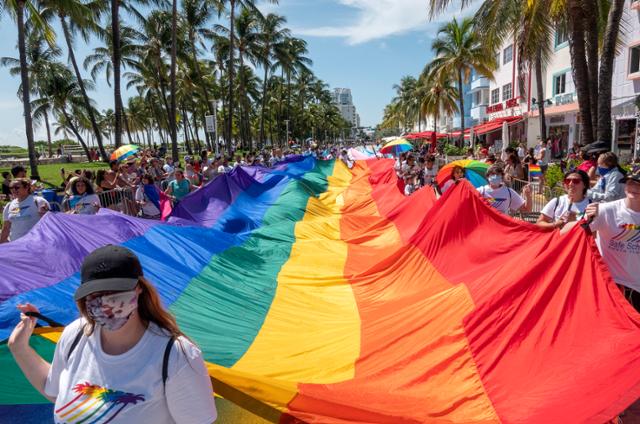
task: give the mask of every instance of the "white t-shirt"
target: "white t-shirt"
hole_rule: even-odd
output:
[[[79,214],[85,214],[90,215],[96,213],[101,204],[98,195],[94,194],[85,194],[84,196],[80,196],[74,195],[69,198],[69,208]],[[75,200],[79,197],[76,203]]]
[[[435,179],[438,172],[437,166],[434,164],[431,170],[425,167],[423,173],[424,179],[424,183],[425,185],[429,185],[435,182]]]
[[[452,187],[454,186],[456,182],[452,179],[448,179],[444,184],[441,189],[441,191],[443,194],[447,191]]]
[[[175,168],[171,165],[167,163],[168,164],[163,165],[163,170],[166,174],[167,172],[167,181],[171,181],[175,179],[174,172],[175,172]]]
[[[34,195],[30,195],[21,202],[16,199],[14,199],[4,207],[3,214],[3,220],[11,222],[9,240],[14,241],[27,234],[32,227],[41,219],[40,210],[44,205],[49,209],[49,204],[44,198]]]
[[[142,207],[142,210],[145,215],[154,217],[155,216],[160,215],[160,211],[155,204],[145,197],[144,188],[143,184],[137,188],[135,195],[135,200],[138,202],[145,202]]]
[[[626,206],[624,198],[612,202],[599,204],[599,211],[598,215],[591,224],[591,229],[598,232],[596,241],[601,254],[608,266],[611,274],[615,282],[640,292],[640,213],[633,211]]]
[[[570,202],[567,194],[562,196],[558,197],[551,200],[545,205],[541,212],[542,214],[555,221],[559,220],[569,209],[571,206],[571,211],[579,215],[583,214],[586,208],[591,202],[586,196],[581,202],[575,203]]]
[[[84,421],[99,423],[147,423],[162,424],[179,423],[208,424],[214,422],[217,416],[210,379],[207,373],[200,351],[186,339],[180,338],[174,344],[169,357],[166,387],[162,381],[162,368],[164,352],[169,338],[155,324],[151,323],[138,343],[122,355],[109,355],[103,352],[100,340],[100,327],[96,326],[92,336],[82,336],[68,359],[69,349],[85,320],[78,319],[65,328],[56,347],[53,361],[45,385],[45,394],[55,398],[54,417],[56,424]]]
[[[503,185],[496,189],[494,189],[488,184],[477,189],[481,196],[489,202],[491,206],[503,213],[508,214],[509,211],[517,211],[525,204],[525,200],[515,191]]]

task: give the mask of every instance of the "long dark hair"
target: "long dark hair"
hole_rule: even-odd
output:
[[[91,195],[94,194],[94,189],[92,184],[87,178],[83,177],[80,177],[74,181],[71,186],[71,190],[74,195],[79,195],[76,186],[78,182],[82,182],[85,184],[86,190],[85,194]]]

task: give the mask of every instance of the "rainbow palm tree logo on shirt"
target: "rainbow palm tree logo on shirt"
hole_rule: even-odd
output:
[[[636,242],[640,241],[640,225],[630,224],[623,224],[618,227],[622,230],[617,234],[611,239],[613,240],[624,242]]]
[[[73,391],[78,394],[72,400],[55,411],[56,417],[63,422],[77,424],[105,424],[114,420],[127,406],[136,404],[145,400],[143,395],[138,395],[115,390],[108,389],[87,382],[74,385]]]

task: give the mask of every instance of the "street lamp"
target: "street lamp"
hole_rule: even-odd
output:
[[[215,100],[210,100],[213,112],[214,130],[212,134],[213,141],[215,145],[215,157],[218,157],[219,153],[218,139],[217,130],[217,101]]]

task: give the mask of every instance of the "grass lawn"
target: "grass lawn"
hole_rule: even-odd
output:
[[[42,180],[56,186],[60,186],[62,179],[60,170],[64,169],[66,173],[72,172],[78,169],[82,170],[87,169],[91,170],[95,173],[99,169],[107,169],[109,165],[102,162],[97,161],[95,162],[79,162],[55,164],[39,165],[38,167],[38,171]],[[0,168],[1,173],[2,172],[11,170],[8,168]],[[29,175],[29,167],[26,165],[27,172]]]

